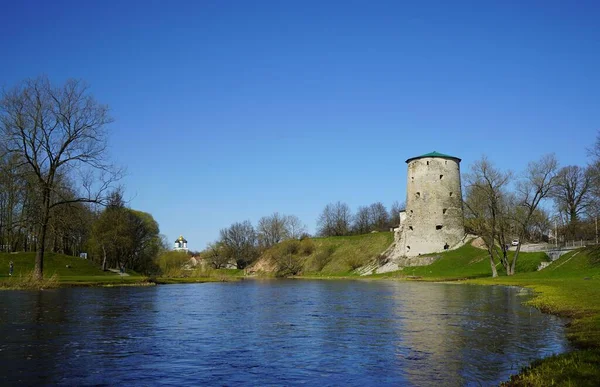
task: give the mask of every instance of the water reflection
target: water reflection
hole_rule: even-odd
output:
[[[395,282],[321,281],[245,281],[236,283],[161,286],[152,288],[66,289],[38,292],[3,292],[0,301],[0,334],[5,338],[0,345],[1,384],[63,384],[76,385],[125,383],[138,385],[157,384],[201,385],[266,384],[432,385],[496,384],[533,359],[565,350],[566,344],[561,320],[521,305],[520,289],[514,288]]]

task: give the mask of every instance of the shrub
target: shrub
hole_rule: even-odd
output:
[[[330,262],[332,258],[332,254],[333,254],[335,250],[335,246],[329,246],[316,253],[314,260],[314,263],[316,271],[320,271]]]
[[[50,277],[46,277],[40,280],[36,279],[32,271],[22,275],[21,273],[20,275],[11,277],[8,281],[3,281],[0,285],[15,289],[38,289],[57,288],[59,285],[59,281],[58,277],[55,273]]]
[[[293,255],[297,254],[300,250],[300,242],[296,240],[289,240],[282,243],[281,246],[280,250],[283,255]]]
[[[346,264],[350,267],[350,270],[355,270],[362,266],[363,266],[364,263],[362,258],[355,254],[351,254],[346,256],[345,260]]]
[[[300,253],[305,256],[311,255],[315,250],[315,246],[314,242],[310,239],[305,239],[300,242]]]

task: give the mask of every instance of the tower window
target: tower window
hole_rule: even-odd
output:
[[[445,214],[447,210],[446,208],[443,208],[443,214]]]
[[[414,177],[411,177],[411,181],[414,181]]]
[[[411,230],[413,230],[413,226],[409,226],[409,230],[413,231]]]
[[[444,250],[448,250],[449,249],[449,245],[447,242],[444,246]]]
[[[453,192],[450,192],[449,195],[451,198],[453,196]]]
[[[413,212],[413,210],[410,210],[411,215]]]
[[[436,225],[436,230],[441,230],[443,227],[443,225]]]
[[[410,251],[410,246],[405,246],[407,247],[407,251]]]
[[[442,175],[439,175],[440,181],[442,179],[444,175],[440,174]]]
[[[428,166],[430,163],[428,160],[427,162],[426,162]]]
[[[416,192],[415,196],[416,194],[416,198],[420,198],[421,195],[420,192]]]

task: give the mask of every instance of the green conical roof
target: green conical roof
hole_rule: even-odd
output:
[[[431,158],[433,157],[451,159],[455,160],[460,163],[461,159],[460,158],[440,153],[436,151],[433,151],[433,152],[410,158],[406,160],[406,163],[409,163],[411,161],[422,158]]]

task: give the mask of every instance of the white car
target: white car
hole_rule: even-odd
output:
[[[518,239],[514,239],[513,241],[512,239],[511,245],[513,246],[517,246],[519,245],[519,241]]]

